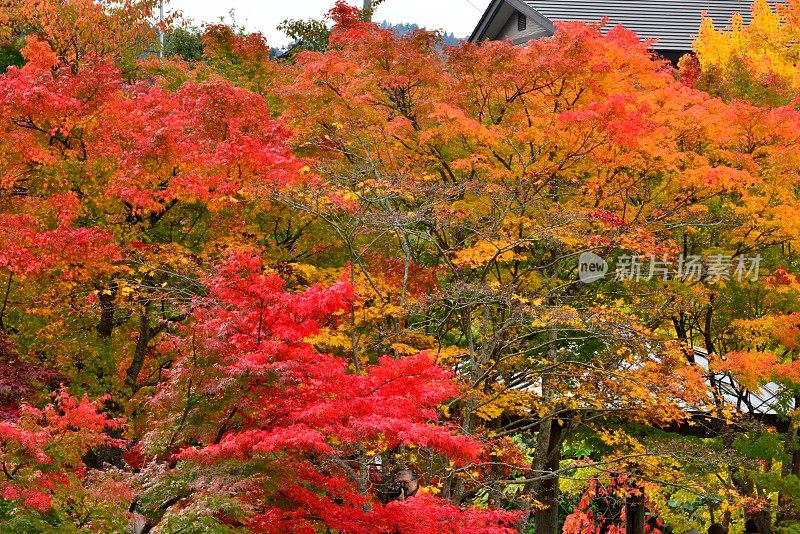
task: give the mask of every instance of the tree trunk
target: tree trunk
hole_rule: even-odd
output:
[[[771,515],[770,511],[761,511],[750,517],[755,522],[757,529],[760,534],[773,534],[774,532],[772,526]]]
[[[139,374],[143,367],[146,354],[147,348],[152,338],[150,323],[150,304],[148,301],[140,315],[140,322],[139,335],[131,364],[126,372],[126,384],[135,391],[135,387]]]
[[[540,482],[533,495],[535,499],[545,507],[536,511],[534,515],[535,529],[536,534],[557,534],[559,530],[559,502],[560,492],[558,471],[561,459],[562,432],[563,428],[557,420],[548,420],[549,430],[549,439],[546,458],[541,470],[547,472],[544,479]],[[542,476],[535,471],[533,476]]]
[[[531,472],[532,481],[525,485],[525,493],[531,494],[536,501],[543,507],[535,512],[532,517],[535,523],[535,533],[540,534],[554,534],[558,532],[558,511],[559,483],[557,471],[560,462],[561,438],[561,426],[553,416],[540,421]],[[558,331],[553,326],[550,330],[550,345],[548,351],[548,360],[551,365],[556,365],[558,357]],[[553,399],[553,387],[548,373],[542,373],[542,403],[546,405]]]
[[[5,312],[7,307],[10,294],[10,291],[13,278],[13,272],[10,272],[8,278],[6,285],[4,297],[3,296],[2,308],[0,308],[0,331],[5,332],[7,331],[4,321]]]
[[[478,366],[477,362],[475,341],[472,332],[472,310],[465,306],[461,313],[462,328],[468,343],[470,363],[470,370],[469,372],[471,380],[475,380],[478,375]],[[470,391],[463,406],[462,427],[462,432],[466,435],[471,435],[473,431],[474,419],[473,419],[476,406],[474,395]],[[451,501],[456,505],[460,505],[465,493],[465,484],[463,478],[456,478],[452,487]]]
[[[784,453],[789,460],[783,463],[781,473],[783,479],[793,475],[797,476],[800,471],[800,452],[797,447],[798,435],[798,429],[797,414],[792,412],[789,423],[789,426],[785,435],[784,448]],[[779,506],[776,520],[780,523],[785,520],[796,519],[793,509],[789,500],[783,494],[779,494]],[[800,408],[800,397],[796,396],[794,399],[794,408],[795,412]]]
[[[98,295],[98,300],[100,308],[100,319],[97,325],[96,329],[99,335],[104,338],[111,338],[114,326],[114,321],[115,306],[114,301],[116,296],[117,288],[116,283],[112,283],[106,291],[100,291]]]
[[[645,500],[644,489],[641,487],[639,495],[629,495],[626,500],[625,506],[626,510],[626,534],[643,534],[645,525]]]

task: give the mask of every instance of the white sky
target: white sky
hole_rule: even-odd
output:
[[[178,10],[197,24],[218,21],[220,17],[226,16],[230,10],[234,10],[236,22],[251,31],[258,31],[264,34],[271,46],[281,47],[287,44],[287,38],[275,28],[284,20],[289,19],[321,18],[334,5],[334,0],[166,0],[165,11]],[[384,20],[394,23],[414,23],[429,29],[438,29],[453,33],[458,37],[467,37],[473,30],[490,0],[385,0],[383,4],[377,8],[374,19],[379,22]],[[361,7],[363,0],[348,0],[348,3]]]

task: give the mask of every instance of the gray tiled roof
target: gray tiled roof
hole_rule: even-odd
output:
[[[713,375],[716,386],[726,402],[740,412],[753,413],[764,415],[787,412],[786,400],[788,392],[783,386],[773,382],[767,383],[759,387],[757,391],[750,391],[742,385],[728,373],[717,373]],[[708,373],[709,367],[708,354],[703,348],[694,347],[694,362],[701,367],[704,373]]]
[[[657,39],[654,49],[661,50],[689,51],[693,40],[697,35],[702,13],[707,13],[719,28],[728,26],[734,12],[740,12],[747,24],[750,18],[751,0],[525,0],[528,5],[552,21],[579,21],[590,22],[597,21],[604,17],[609,17],[608,29],[620,24],[633,31],[641,38],[652,38]]]

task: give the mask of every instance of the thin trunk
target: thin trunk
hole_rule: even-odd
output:
[[[784,450],[785,455],[791,459],[797,451],[797,442],[798,424],[796,416],[793,415],[790,419],[789,426],[785,435]],[[794,462],[784,462],[782,466],[782,477],[787,477],[793,473],[794,469]],[[794,409],[797,410],[800,408],[800,396],[794,396]]]
[[[681,344],[685,353],[688,362],[694,364],[695,362],[694,350],[691,343],[688,335],[688,331],[686,323],[686,314],[683,312],[679,312],[678,316],[672,319],[677,339]]]
[[[544,507],[533,514],[537,534],[552,534],[557,532],[557,524],[559,481],[557,475],[547,476],[558,468],[558,462],[560,462],[561,428],[553,418],[548,417],[540,422],[536,442],[536,446],[532,463],[531,481],[524,487],[525,493],[529,494]],[[557,346],[558,330],[553,326],[550,330],[550,345],[548,351],[548,360],[550,365],[557,364],[558,350]],[[543,405],[549,405],[553,395],[551,379],[548,373],[543,373],[541,378],[542,382],[542,401]],[[559,449],[554,451],[554,444]]]
[[[673,324],[676,332],[676,336],[678,340],[684,343],[688,343],[688,331],[686,327],[686,318],[685,313],[679,312],[678,316],[673,318]]]
[[[745,471],[737,482],[736,487],[741,494],[746,496],[763,497],[756,483],[749,472]],[[764,510],[749,516],[755,523],[757,527],[757,531],[761,534],[773,534],[772,523],[772,515],[770,510]],[[730,512],[727,510],[724,525],[729,527],[731,517]],[[748,517],[749,510],[745,507],[743,511],[744,517]]]
[[[372,8],[373,0],[363,0],[363,7],[362,11],[365,15],[366,20],[371,20],[372,16]]]
[[[798,472],[800,472],[800,450],[798,450],[798,423],[797,419],[798,413],[793,413],[790,418],[789,426],[785,435],[784,450],[787,461],[783,461],[781,474],[784,479],[792,475],[798,476]],[[794,508],[791,504],[791,497],[787,498],[784,494],[779,494],[779,506],[777,516],[778,523],[790,519],[796,519],[798,515],[794,512]],[[797,412],[800,407],[800,396],[794,396],[794,410]]]
[[[140,320],[139,335],[131,364],[126,372],[126,385],[135,390],[135,386],[139,375],[143,367],[148,346],[152,338],[150,323],[150,302],[148,301],[140,314]]]
[[[716,353],[716,348],[713,342],[712,330],[713,326],[714,302],[714,295],[710,295],[710,302],[706,309],[704,322],[703,337],[706,351],[710,361],[711,355]],[[725,402],[724,397],[718,385],[718,381],[713,373],[709,373],[708,378],[711,388],[715,405],[718,411],[722,411]]]
[[[750,517],[754,522],[756,524],[757,530],[760,534],[773,534],[774,532],[772,527],[771,512],[768,510],[764,510],[758,512]]]
[[[360,376],[360,366],[358,342],[358,334],[356,328],[356,323],[355,306],[351,304],[350,309],[351,332],[352,358],[355,374]],[[349,268],[350,272],[350,283],[353,288],[355,288],[355,280],[354,267],[355,269],[354,253],[352,247],[350,247],[350,264]]]
[[[359,468],[357,472],[357,484],[359,493],[365,495],[369,489],[370,483],[369,459],[368,459],[366,450],[362,445],[358,445],[358,452]],[[365,510],[368,510],[368,504],[365,504]]]
[[[534,515],[535,529],[536,534],[557,534],[559,530],[559,504],[560,490],[559,477],[557,473],[560,465],[563,426],[557,421],[550,420],[548,451],[548,456],[543,470],[547,471],[546,478],[541,481],[534,497],[546,507],[537,511]]]
[[[114,325],[115,303],[114,305],[117,289],[116,283],[112,283],[107,290],[99,292],[98,298],[100,309],[100,319],[97,325],[96,329],[99,335],[104,338],[111,338],[113,331]]]
[[[470,377],[474,380],[478,373],[475,342],[472,332],[472,310],[465,305],[461,313],[462,328],[468,343],[470,367],[469,372]],[[468,435],[472,434],[474,422],[474,413],[476,406],[476,402],[472,393],[468,391],[466,400],[464,404],[462,422],[462,430],[464,434]],[[451,501],[456,504],[459,504],[465,493],[465,486],[463,478],[457,478],[453,484],[451,497]]]
[[[491,458],[492,463],[490,489],[490,500],[489,504],[492,508],[500,506],[504,499],[503,490],[505,485],[497,481],[505,478],[503,456],[492,453]],[[489,426],[493,431],[497,431],[502,424],[499,418],[491,422]]]
[[[703,335],[707,353],[709,354],[716,353],[716,349],[713,342],[712,331],[712,322],[714,310],[713,303],[713,294],[710,298],[710,302],[706,309],[704,330]]]
[[[11,285],[13,277],[13,272],[10,272],[8,278],[5,290],[5,294],[3,298],[2,308],[0,310],[0,331],[6,332],[6,327],[4,323],[4,318],[9,298]]]
[[[401,294],[401,307],[405,308],[407,297],[407,293],[409,278],[411,258],[411,250],[408,241],[408,236],[403,232],[400,236],[401,245],[404,255],[404,263],[403,280]]]
[[[626,509],[626,534],[643,534],[645,526],[645,499],[644,490],[642,487],[638,495],[628,495],[625,505]]]

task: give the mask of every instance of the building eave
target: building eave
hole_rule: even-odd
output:
[[[522,13],[547,32],[547,34],[552,36],[555,32],[555,27],[552,21],[521,0],[493,0],[487,8],[475,29],[469,39],[470,42],[478,42],[496,37],[487,35],[488,30],[504,6],[508,6]],[[515,44],[519,44],[531,39],[525,39]]]

